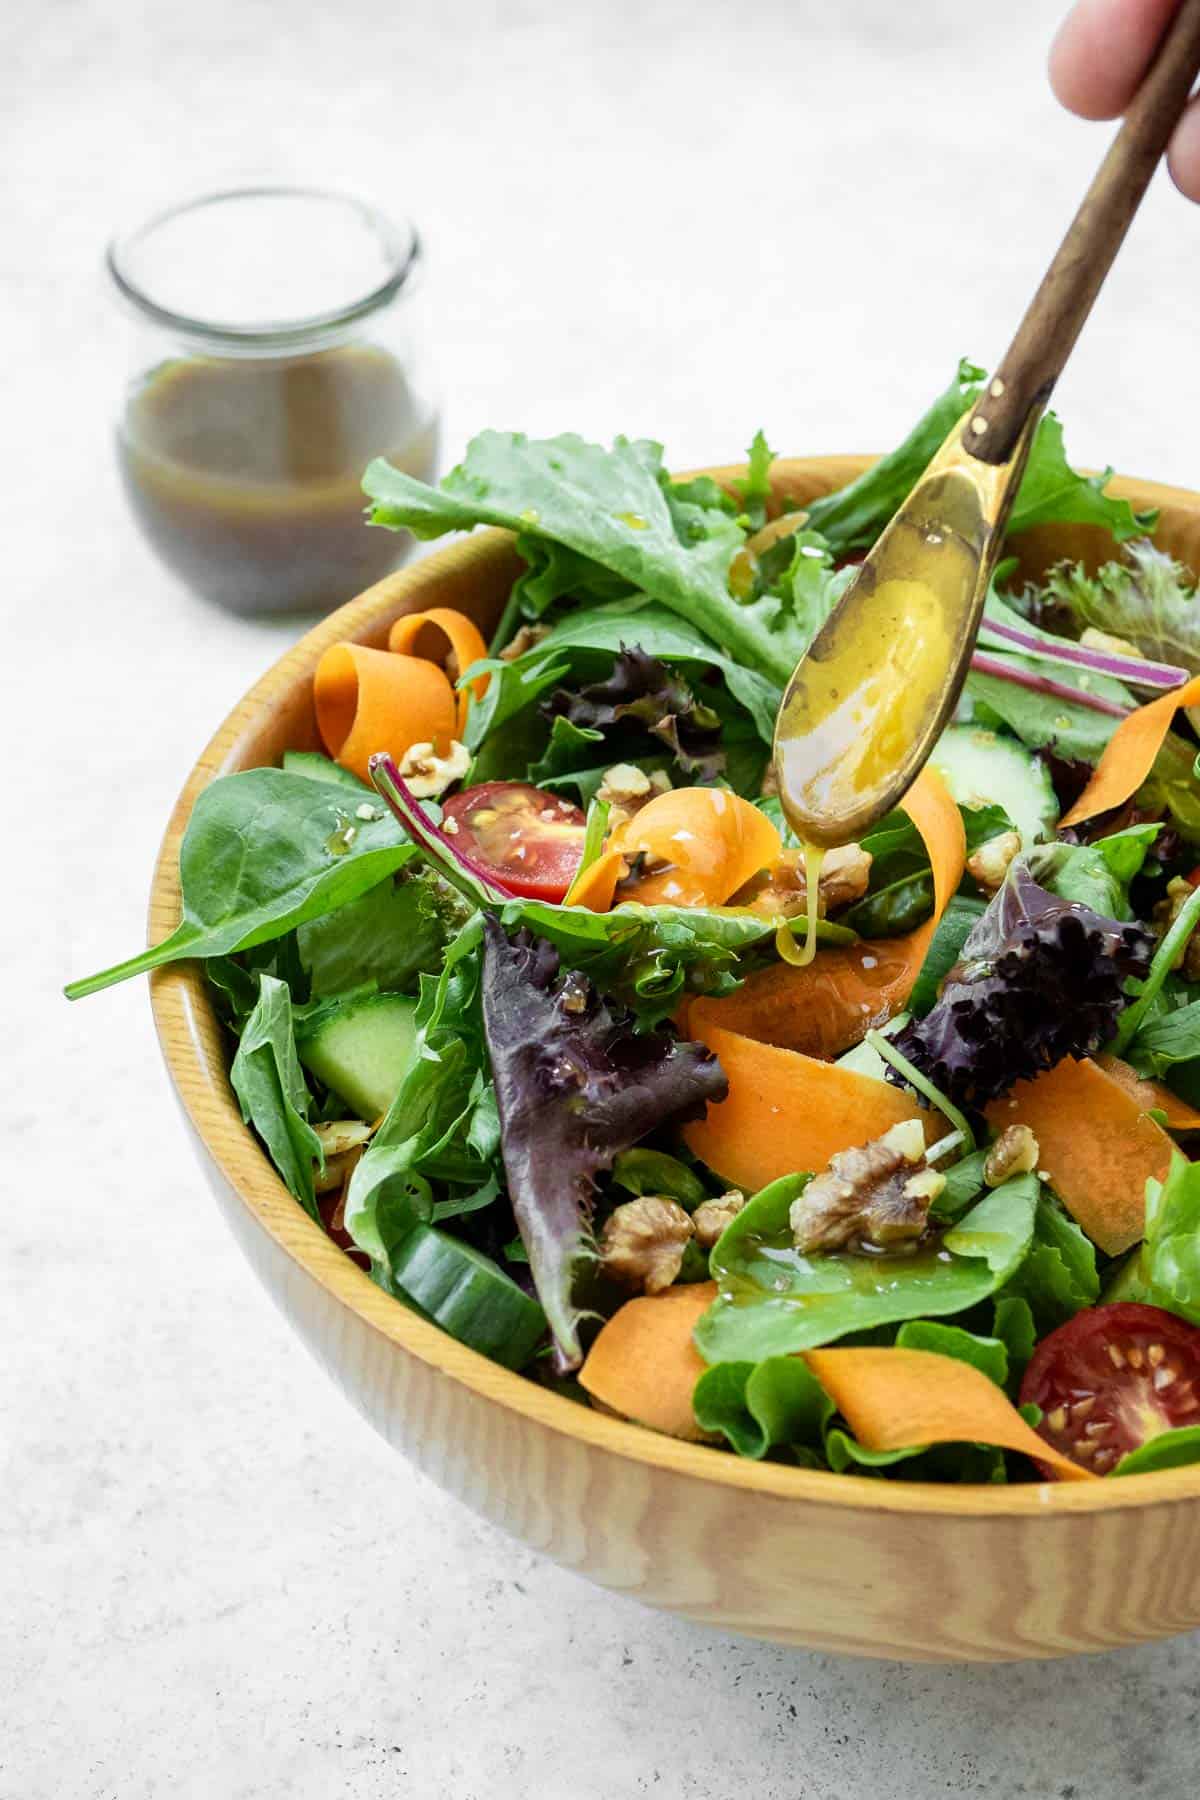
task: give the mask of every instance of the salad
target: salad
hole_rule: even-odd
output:
[[[230,1043],[230,1079],[244,1116],[298,1204],[392,1297],[473,1349],[576,1401],[737,1455],[886,1478],[970,1482],[1108,1478],[1200,1460],[1200,1169],[1187,1152],[1200,1130],[1200,783],[1191,708],[1200,705],[1200,605],[1188,574],[1153,542],[1155,519],[1069,467],[1055,415],[1043,418],[1009,527],[1014,544],[1034,525],[1095,527],[1105,550],[1098,568],[1065,562],[1031,585],[1013,556],[1000,565],[957,716],[900,809],[823,864],[816,957],[797,962],[808,900],[804,859],[770,787],[770,743],[782,686],[879,532],[978,390],[984,373],[966,362],[901,445],[846,488],[797,508],[760,433],[739,480],[672,479],[656,444],[484,432],[438,488],[375,461],[364,476],[373,525],[431,538],[488,524],[514,533],[516,579],[488,640],[468,613],[444,606],[396,621],[387,650],[337,644],[317,667],[313,704],[324,747],[213,781],[199,796],[179,853],[183,919],[166,942],[67,990],[73,998],[181,958],[199,958]]]

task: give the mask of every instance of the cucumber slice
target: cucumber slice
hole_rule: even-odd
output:
[[[302,775],[308,778],[344,786],[357,791],[360,795],[372,793],[359,778],[321,753],[313,751],[288,751],[283,752],[282,767],[285,772]]]
[[[942,776],[959,806],[991,804],[1002,806],[1025,845],[1051,837],[1060,812],[1047,766],[1014,738],[974,726],[954,726],[945,732],[929,760]]]
[[[345,1101],[355,1115],[370,1122],[386,1112],[416,1054],[415,1000],[387,993],[370,995],[324,1009],[297,1032],[297,1049],[302,1064]]]
[[[433,1226],[418,1223],[391,1253],[391,1278],[409,1299],[454,1338],[509,1368],[524,1366],[547,1327],[543,1310],[493,1262],[468,1244]]]

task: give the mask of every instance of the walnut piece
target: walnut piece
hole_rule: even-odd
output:
[[[1182,877],[1177,877],[1168,882],[1165,898],[1153,908],[1153,922],[1160,936],[1164,936],[1175,922],[1183,908],[1195,891],[1190,882]],[[1174,960],[1173,968],[1182,972],[1187,980],[1200,981],[1200,930],[1194,932]]]
[[[510,641],[499,653],[500,660],[514,661],[538,645],[549,635],[550,626],[540,623],[523,623]]]
[[[691,1217],[696,1240],[701,1249],[709,1250],[714,1246],[730,1222],[746,1205],[746,1196],[741,1190],[732,1189],[715,1199],[706,1200],[696,1207]]]
[[[313,1127],[325,1153],[324,1167],[314,1171],[314,1188],[317,1193],[329,1192],[341,1187],[356,1165],[373,1134],[373,1127],[359,1120],[344,1120],[319,1124]]]
[[[665,771],[659,770],[648,773],[631,764],[620,763],[610,767],[606,772],[596,793],[596,799],[610,807],[607,830],[611,833],[630,821],[642,807],[657,796],[670,790],[671,782]]]
[[[757,876],[733,897],[731,904],[746,906],[752,911],[769,917],[790,918],[805,913],[807,901],[807,883],[802,850],[786,850],[765,876]],[[820,917],[826,917],[849,906],[864,896],[869,884],[872,855],[855,843],[827,851],[823,859],[819,881],[818,902]]]
[[[415,797],[420,799],[437,798],[450,786],[466,775],[471,763],[471,754],[464,745],[456,740],[451,740],[445,754],[437,754],[432,743],[413,744],[405,753],[399,765],[399,773]]]
[[[1039,1144],[1033,1132],[1026,1124],[1015,1123],[1006,1127],[991,1146],[985,1159],[983,1171],[984,1182],[990,1188],[998,1187],[1014,1176],[1036,1170],[1039,1158]]]
[[[789,1220],[796,1248],[805,1253],[866,1246],[879,1250],[901,1250],[912,1247],[925,1231],[930,1204],[945,1185],[944,1178],[925,1164],[924,1128],[919,1120],[906,1120],[866,1145],[834,1154],[826,1171],[813,1179],[790,1207]]]
[[[626,1285],[652,1295],[667,1289],[679,1275],[685,1250],[693,1235],[692,1219],[676,1201],[661,1196],[643,1196],[617,1206],[603,1225],[600,1238],[600,1263],[605,1272]]]
[[[1010,865],[1021,850],[1021,838],[1018,832],[1010,830],[984,842],[966,860],[966,870],[981,889],[990,894],[997,892],[1004,882]]]

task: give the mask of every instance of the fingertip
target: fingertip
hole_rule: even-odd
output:
[[[1050,83],[1057,98],[1069,110],[1089,120],[1114,119],[1123,113],[1136,91],[1177,5],[1177,0],[1079,0],[1060,27],[1052,45],[1049,62]]]
[[[1172,138],[1168,152],[1168,168],[1176,187],[1190,200],[1200,203],[1200,97],[1190,102]]]

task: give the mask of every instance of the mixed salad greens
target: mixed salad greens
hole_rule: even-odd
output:
[[[200,958],[232,1048],[230,1079],[245,1116],[295,1199],[390,1295],[474,1349],[575,1399],[746,1455],[886,1478],[980,1481],[1121,1474],[1200,1459],[1200,1176],[1185,1150],[1200,1125],[1200,795],[1190,679],[1200,674],[1200,605],[1186,572],[1153,543],[1155,520],[1069,467],[1056,417],[1042,421],[1009,528],[1089,526],[1108,536],[1101,568],[1062,563],[1035,585],[1020,581],[1016,556],[1000,567],[958,715],[906,806],[825,865],[818,952],[807,968],[780,955],[804,923],[806,870],[767,775],[780,689],[878,533],[978,390],[983,372],[966,363],[901,445],[844,490],[795,507],[761,434],[735,487],[668,475],[657,444],[484,432],[437,489],[377,461],[364,478],[374,524],[431,538],[488,523],[513,532],[522,567],[489,645],[463,614],[441,607],[397,627],[390,651],[343,647],[317,671],[316,712],[328,748],[213,781],[198,797],[181,849],[182,920],[168,941],[69,989],[72,998],[181,958]]]

